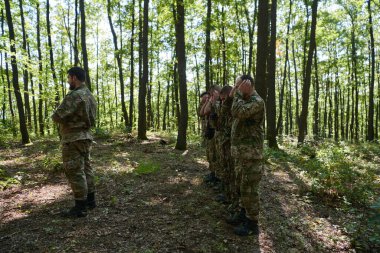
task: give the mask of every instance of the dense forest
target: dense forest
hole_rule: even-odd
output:
[[[192,133],[199,132],[199,120],[196,113],[199,102],[199,94],[212,85],[233,85],[236,76],[242,73],[249,73],[256,78],[258,91],[267,101],[267,130],[270,146],[276,146],[276,136],[298,136],[298,141],[303,142],[305,137],[355,141],[378,140],[380,115],[380,67],[377,50],[380,33],[372,27],[378,27],[379,3],[372,1],[271,1],[244,0],[228,1],[150,1],[134,0],[126,1],[100,0],[88,2],[81,0],[49,1],[18,0],[1,2],[1,50],[0,97],[2,106],[0,110],[2,133],[22,136],[22,142],[55,132],[50,116],[57,104],[67,92],[66,72],[69,67],[75,65],[83,66],[88,73],[87,82],[97,99],[99,116],[97,131],[106,131],[114,129],[139,130],[139,137],[144,138],[147,130],[179,131],[184,138],[187,129]]]

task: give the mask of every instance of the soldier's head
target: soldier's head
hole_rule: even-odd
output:
[[[214,97],[218,98],[221,90],[221,87],[218,85],[214,85],[210,87],[208,93],[209,91],[210,96],[214,96]]]
[[[209,92],[206,91],[200,94],[200,99],[201,103],[204,103],[210,96]]]
[[[71,67],[67,72],[67,82],[68,82],[70,86],[69,89],[72,90],[79,86],[80,85],[84,82],[85,82],[85,70],[79,67]]]
[[[245,74],[241,76],[240,77],[242,81],[248,80],[253,88],[255,88],[255,82],[253,78],[249,75],[247,74]]]
[[[223,103],[229,99],[230,99],[229,95],[232,89],[232,87],[228,85],[226,86],[225,86],[221,89],[220,94],[220,98],[222,102]]]

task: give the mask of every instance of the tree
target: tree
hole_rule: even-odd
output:
[[[206,28],[206,33],[205,52],[205,75],[206,89],[207,91],[210,87],[211,86],[210,81],[210,73],[211,53],[211,38],[210,40],[211,32],[211,6],[212,8],[211,2],[212,4],[211,0],[207,0],[207,9]]]
[[[266,112],[267,116],[267,138],[269,147],[274,148],[278,148],[276,137],[276,93],[275,89],[276,65],[276,31],[277,21],[276,23],[277,15],[277,0],[272,0],[271,13],[271,36],[269,49],[268,66],[268,87],[267,110]]]
[[[311,74],[313,55],[315,51],[316,46],[316,42],[315,37],[316,32],[317,16],[318,0],[313,0],[312,9],[312,19],[310,37],[308,56],[305,75],[302,93],[302,107],[299,124],[299,131],[298,142],[303,144],[305,137],[306,133],[307,121],[308,111],[309,99],[309,95],[311,79]]]
[[[144,0],[144,6],[143,10],[144,10],[143,24],[142,39],[141,48],[142,52],[143,70],[142,77],[141,81],[139,85],[139,97],[138,106],[139,110],[138,125],[138,138],[142,140],[147,139],[146,132],[147,123],[146,122],[146,95],[148,82],[149,72],[148,65],[149,67],[148,56],[148,37],[149,33],[148,29],[149,29],[148,23],[149,19],[149,0]]]
[[[179,90],[180,96],[180,113],[178,123],[178,130],[176,146],[175,148],[181,150],[186,150],[187,146],[186,137],[187,132],[188,116],[187,88],[186,79],[186,65],[185,30],[185,9],[183,0],[176,0],[176,8],[174,14],[175,20],[176,46],[176,56],[178,63]]]
[[[86,41],[86,26],[85,11],[85,7],[84,0],[80,0],[80,4],[81,22],[81,43],[82,51],[83,63],[84,69],[86,73],[86,84],[89,89],[92,90],[88,64],[88,59]]]
[[[266,102],[267,91],[266,78],[267,63],[268,43],[268,12],[269,8],[267,0],[259,0],[258,11],[258,24],[257,45],[257,49],[256,72],[256,89],[259,94],[264,100]]]
[[[107,9],[109,24],[111,29],[115,51],[115,57],[117,62],[120,86],[120,91],[121,101],[122,111],[125,128],[128,128],[129,124],[128,114],[127,112],[125,100],[124,83],[124,77],[122,64],[121,49],[119,51],[117,41],[117,36],[113,26],[111,15],[111,5],[110,0],[107,0]]]
[[[368,0],[369,25],[370,40],[371,62],[371,70],[369,88],[369,97],[368,118],[367,140],[369,141],[373,141],[374,139],[374,92],[375,70],[375,46],[373,28],[372,15],[371,4],[371,0]]]
[[[29,135],[25,120],[24,108],[18,80],[18,69],[16,56],[15,37],[12,18],[11,9],[9,0],[5,0],[5,7],[8,26],[9,32],[9,37],[11,57],[12,75],[14,92],[15,94],[17,104],[19,119],[19,125],[22,138],[22,144],[26,144],[30,142]]]

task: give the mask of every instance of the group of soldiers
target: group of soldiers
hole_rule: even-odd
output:
[[[234,230],[235,234],[243,236],[251,234],[258,234],[259,198],[258,190],[263,171],[262,167],[265,111],[264,100],[256,93],[254,80],[248,74],[237,77],[234,87],[228,86],[223,87],[213,86],[206,92],[202,93],[200,99],[199,115],[202,119],[202,124],[204,143],[206,147],[210,173],[204,178],[207,183],[214,186],[218,185],[221,190],[222,194],[217,197],[219,201],[230,204],[231,215],[225,221],[236,226]],[[85,71],[77,66],[68,70],[67,80],[70,86],[70,90],[52,116],[53,121],[59,124],[62,147],[62,153],[64,170],[70,184],[75,200],[75,206],[68,210],[61,213],[62,217],[83,217],[87,215],[87,209],[96,208],[95,194],[94,175],[90,162],[90,155],[92,139],[90,128],[95,125],[96,115],[96,103],[93,96],[85,84]]]
[[[198,113],[202,120],[202,134],[210,172],[205,178],[205,182],[220,190],[221,194],[217,196],[216,200],[229,205],[230,216],[225,220],[228,224],[235,225],[234,233],[241,236],[259,233],[258,220],[260,206],[258,190],[263,171],[262,161],[263,157],[264,126],[265,114],[265,105],[263,100],[256,91],[254,81],[250,75],[242,75],[237,78],[233,87],[229,86],[222,87],[215,85],[200,95],[200,104]]]

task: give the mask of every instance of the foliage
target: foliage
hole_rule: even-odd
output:
[[[155,173],[160,170],[160,164],[154,161],[142,161],[134,171],[135,174],[139,175],[143,175]]]
[[[374,143],[373,145],[363,144],[352,145],[344,143],[339,144],[326,141],[321,144],[315,143],[303,144],[296,149],[288,143],[284,143],[285,150],[266,149],[266,157],[269,159],[276,159],[280,161],[293,163],[299,172],[306,177],[311,190],[314,193],[329,201],[338,200],[357,205],[369,205],[374,199],[379,189],[379,184],[377,180],[377,175],[376,166],[372,162],[372,157],[365,154],[378,154],[378,148]],[[363,152],[364,156],[357,156],[357,149],[368,151]],[[371,158],[366,160],[362,158]]]
[[[0,190],[3,190],[9,187],[9,186],[19,184],[20,182],[17,178],[9,176],[4,169],[0,168]]]

